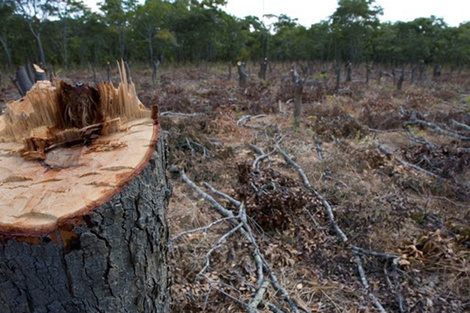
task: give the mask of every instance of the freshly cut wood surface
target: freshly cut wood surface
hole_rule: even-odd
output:
[[[107,201],[115,194],[147,164],[154,150],[154,146],[158,133],[157,114],[146,109],[138,99],[133,84],[127,82],[125,72],[121,72],[122,81],[116,89],[109,83],[101,83],[97,89],[81,85],[74,87],[62,82],[55,87],[46,81],[37,82],[23,99],[9,104],[4,115],[0,117],[0,232],[18,235],[41,235],[52,231],[61,223],[81,215]]]
[[[0,143],[0,231],[18,234],[25,234],[46,233],[54,229],[60,221],[82,214],[106,201],[113,195],[141,169],[150,158],[157,133],[151,118],[135,120],[123,125],[124,131],[101,137],[97,139],[89,146],[80,146],[68,148],[58,148],[48,153],[46,166],[37,161],[26,161],[15,152],[22,148],[22,144],[12,143]]]

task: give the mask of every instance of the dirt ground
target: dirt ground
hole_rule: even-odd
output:
[[[237,231],[223,240],[219,239],[236,227],[234,223],[222,222],[204,231],[189,233],[172,241],[171,250],[173,312],[244,312],[261,287],[254,257],[258,250],[300,312],[377,312],[377,302],[388,312],[470,312],[470,304],[470,74],[448,73],[411,84],[406,80],[402,91],[397,91],[390,76],[364,84],[365,72],[355,69],[352,82],[342,83],[336,91],[333,72],[322,74],[308,76],[304,82],[301,126],[293,127],[293,94],[289,66],[273,65],[266,82],[259,80],[253,67],[246,88],[241,89],[235,76],[228,80],[226,67],[163,68],[157,83],[153,84],[149,70],[130,70],[141,100],[146,105],[158,104],[160,112],[187,113],[160,117],[160,123],[168,148],[168,174],[173,192],[168,212],[172,236],[212,223],[224,217],[180,178],[177,168],[184,169],[187,177],[226,208],[239,215],[240,208],[204,187],[204,182],[243,203],[257,247]],[[265,275],[266,291],[256,309],[260,312],[295,312],[281,290]],[[331,206],[335,224],[321,200],[306,189],[296,170],[287,164],[276,148],[276,143],[300,166],[313,187]],[[4,81],[0,96],[0,103],[19,97],[13,86]],[[70,82],[94,82],[91,73],[61,74]],[[262,149],[268,155],[256,168],[252,165],[258,156],[252,146]],[[342,241],[334,227],[336,223],[348,238],[347,242]],[[367,252],[354,253],[350,245],[362,248]],[[363,273],[358,272],[357,257],[362,263]],[[365,289],[364,276],[370,288]]]

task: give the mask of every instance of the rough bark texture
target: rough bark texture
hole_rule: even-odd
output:
[[[32,88],[33,84],[29,78],[25,68],[22,66],[20,67],[19,67],[16,73],[16,81],[18,85],[19,90],[22,96],[26,95],[27,92]]]
[[[38,244],[29,244],[24,239],[0,237],[0,313],[27,312],[43,313],[50,312],[168,312],[170,300],[169,277],[167,258],[168,248],[168,228],[166,218],[166,211],[170,190],[165,174],[165,155],[164,146],[160,138],[156,150],[147,167],[120,192],[105,204],[95,209],[93,213],[84,217],[84,222],[71,230],[76,234],[63,245],[59,229],[55,233],[59,240],[54,240],[53,235],[40,238]]]

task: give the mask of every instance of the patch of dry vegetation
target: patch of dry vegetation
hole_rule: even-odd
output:
[[[464,137],[470,136],[469,130],[452,122],[470,125],[468,107],[461,103],[462,95],[468,95],[469,76],[445,75],[437,80],[423,81],[411,86],[405,81],[404,91],[396,91],[390,78],[367,85],[361,82],[343,83],[336,92],[332,73],[308,77],[303,94],[303,117],[300,129],[293,129],[291,120],[293,96],[288,68],[277,65],[266,83],[252,76],[246,89],[239,90],[235,78],[226,80],[220,69],[165,69],[156,86],[151,85],[151,72],[134,73],[142,103],[160,105],[160,112],[205,113],[196,117],[161,117],[161,125],[167,139],[170,164],[185,168],[188,176],[201,187],[203,181],[244,203],[259,249],[282,284],[299,307],[308,312],[371,312],[375,310],[361,283],[353,253],[339,239],[321,202],[305,190],[295,171],[285,163],[278,153],[269,154],[257,169],[251,167],[257,157],[248,144],[262,148],[265,153],[273,152],[276,140],[283,138],[281,145],[303,170],[313,186],[332,206],[337,223],[349,238],[350,244],[373,251],[402,256],[396,269],[390,259],[363,254],[361,258],[371,291],[388,312],[464,312],[470,310],[470,184],[470,143],[447,136],[423,125],[406,125],[409,121],[422,120]],[[220,238],[235,226],[223,221],[207,231],[192,233],[172,242],[173,301],[172,312],[243,312],[259,288],[252,246],[245,237],[236,233],[211,254],[207,280],[196,275],[204,265],[204,257]],[[172,227],[172,236],[209,224],[221,218],[220,214],[183,182],[173,166],[169,175],[174,189],[168,214]],[[264,295],[259,312],[269,312],[268,302],[288,313],[291,309],[271,284]],[[241,116],[265,114],[267,115],[237,126]],[[217,196],[220,203],[237,214],[239,208]],[[378,142],[390,151],[387,155],[376,147]],[[403,297],[401,308],[399,296]]]

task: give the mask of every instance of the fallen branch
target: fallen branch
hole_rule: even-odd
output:
[[[234,216],[235,217],[227,217],[219,219],[203,227],[198,228],[186,231],[179,234],[170,239],[173,242],[184,236],[188,236],[187,235],[199,232],[205,232],[215,226],[223,222],[226,222],[238,218]]]
[[[239,230],[240,228],[244,226],[242,222],[222,236],[220,237],[215,246],[211,248],[205,256],[205,258],[204,267],[199,271],[198,276],[203,274],[205,271],[210,265],[210,258],[213,252],[218,249],[221,245],[227,241],[228,237],[229,237]]]
[[[404,166],[404,167],[411,168],[417,171],[424,173],[437,179],[441,181],[446,181],[446,179],[442,178],[443,177],[437,175],[418,166],[407,162],[400,158],[395,156],[395,160]],[[377,142],[373,144],[383,153],[388,157],[391,158],[393,155],[393,153],[385,147]]]
[[[406,129],[405,132],[407,136],[410,141],[415,142],[419,144],[424,145],[430,149],[436,148],[434,147],[436,146],[423,138],[419,138],[415,136],[413,132],[409,129]]]
[[[205,200],[212,204],[216,209],[220,213],[227,218],[233,218],[239,221],[238,225],[231,230],[220,237],[215,246],[211,248],[205,257],[204,268],[197,274],[204,277],[204,272],[210,265],[210,255],[233,234],[238,231],[244,236],[253,247],[254,253],[254,260],[258,270],[258,275],[265,273],[268,275],[275,290],[281,294],[283,298],[290,306],[293,312],[300,313],[298,306],[288,293],[284,287],[279,283],[277,278],[271,269],[268,263],[264,258],[254,237],[251,229],[247,222],[246,212],[242,203],[219,191],[214,188],[207,183],[203,183],[208,189],[239,207],[239,213],[236,217],[233,212],[225,208],[221,205],[211,196],[203,191],[193,182],[187,177],[183,169],[180,169],[180,173],[182,180],[186,183],[198,194]],[[262,286],[262,279],[260,283],[260,289]],[[261,279],[258,276],[258,281]]]
[[[325,208],[330,221],[332,224],[335,231],[341,239],[343,243],[347,242],[348,238],[337,224],[334,215],[333,210],[331,206],[322,195],[315,190],[311,185],[308,179],[303,171],[278,144],[277,149],[282,155],[287,163],[293,167],[297,171],[301,178],[305,188],[311,192],[317,199],[321,201],[322,204]]]
[[[251,300],[248,305],[247,313],[252,313],[257,312],[257,309],[256,309],[262,300],[265,293],[269,285],[269,281],[268,280],[264,280],[254,297]]]
[[[211,156],[211,155],[208,149],[203,145],[199,143],[194,141],[187,138],[186,137],[186,142],[189,147],[191,150],[193,157],[194,155],[195,149],[191,146],[194,145],[200,148],[203,152],[203,156],[206,158],[210,158]]]
[[[451,122],[453,126],[461,128],[467,131],[470,131],[470,126],[467,125],[456,121],[457,120],[452,120]]]
[[[159,116],[164,117],[204,117],[208,115],[204,113],[182,113],[176,112],[167,111],[159,113]]]
[[[368,254],[373,256],[391,258],[397,262],[401,257],[396,256],[364,249],[358,247],[348,243],[348,238],[336,222],[333,211],[330,205],[323,196],[316,191],[311,185],[307,177],[303,171],[291,157],[277,144],[277,149],[282,155],[287,163],[293,167],[298,173],[302,181],[305,188],[321,201],[326,210],[331,223],[335,231],[340,238],[342,242],[346,244],[347,246],[353,253],[355,262],[357,266],[359,276],[364,289],[376,308],[380,312],[386,312],[380,302],[373,293],[370,288],[361,260],[360,253]],[[402,299],[400,293],[399,302]]]
[[[254,152],[258,154],[257,158],[254,161],[252,165],[253,170],[254,169],[258,169],[259,165],[260,162],[268,158],[275,150],[271,151],[270,153],[266,153],[260,148],[252,144],[249,144],[249,146]]]
[[[262,118],[268,116],[264,114],[260,114],[258,115],[253,116],[249,115],[246,115],[240,118],[237,122],[237,126],[242,126],[248,122],[252,120]]]
[[[419,125],[427,127],[432,129],[440,134],[452,137],[462,141],[470,141],[470,137],[463,136],[456,133],[445,130],[441,128],[435,124],[417,119],[413,120],[405,123],[405,125]]]

